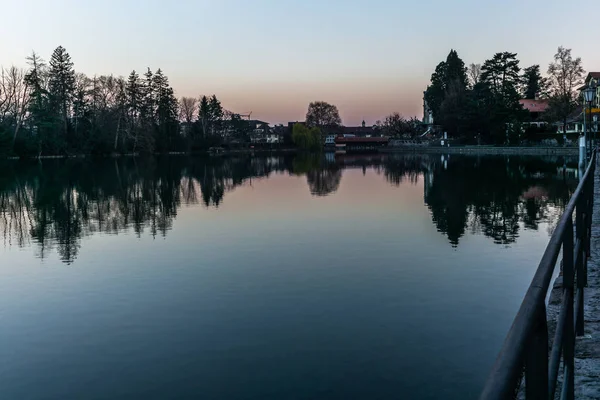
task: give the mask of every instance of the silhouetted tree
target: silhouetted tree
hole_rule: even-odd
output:
[[[524,120],[526,114],[519,102],[520,96],[518,91],[521,80],[519,62],[516,57],[516,53],[505,52],[501,53],[496,53],[493,58],[485,61],[482,67],[481,81],[486,85],[490,96],[488,99],[492,113],[491,118],[491,132],[493,140],[498,143],[508,142],[510,136],[506,133],[518,132],[520,122]]]
[[[133,141],[133,153],[137,150],[138,135],[140,126],[140,119],[143,106],[144,96],[144,88],[138,74],[133,70],[130,74],[127,81],[126,90],[129,125],[129,136]]]
[[[70,108],[72,103],[75,84],[75,74],[70,56],[62,46],[58,46],[54,51],[49,63],[50,67],[48,81],[48,87],[51,104],[58,117],[61,122],[62,128],[62,135],[57,134],[55,137],[55,149],[60,150],[68,139],[68,123],[70,116]],[[76,143],[68,143],[72,146]]]
[[[464,91],[467,86],[467,78],[465,65],[462,59],[460,58],[455,50],[451,50],[445,61],[440,62],[436,67],[435,71],[431,77],[431,83],[425,93],[425,98],[433,112],[434,120],[443,120],[445,116],[441,114],[442,104],[450,87],[454,92],[459,91]]]
[[[199,121],[201,124],[203,136],[205,138],[209,129],[211,118],[211,112],[209,102],[207,96],[202,96],[199,105]]]
[[[156,132],[156,137],[155,141],[158,151],[164,152],[172,150],[175,141],[175,137],[178,132],[178,103],[173,90],[168,83],[168,79],[159,68],[153,78],[152,85],[154,93],[154,103],[153,107],[156,113],[154,119]]]
[[[194,120],[196,114],[197,104],[197,99],[190,97],[182,97],[179,103],[180,105],[180,120],[185,122],[190,125]]]
[[[292,138],[294,144],[301,149],[307,150],[319,148],[321,143],[321,133],[318,127],[309,127],[303,124],[298,123],[293,125]]]
[[[310,127],[318,127],[322,129],[325,127],[342,125],[338,110],[336,106],[323,101],[316,101],[309,104],[308,110],[306,116],[306,124]]]
[[[12,142],[6,152],[13,150],[18,134],[22,127],[27,113],[28,106],[30,99],[30,89],[26,80],[26,72],[13,66],[7,69],[0,68],[0,126],[4,126],[5,134],[12,132]]]
[[[217,99],[216,95],[212,95],[209,101],[208,107],[210,118],[211,134],[214,135],[221,132],[224,115],[224,111],[222,107],[221,102]]]
[[[412,120],[408,120],[398,113],[396,112],[385,117],[385,119],[380,125],[381,132],[385,135],[394,137],[398,137],[407,136],[412,137],[417,134],[417,128],[416,121]]]
[[[540,71],[540,65],[533,65],[529,67],[524,69],[522,78],[523,84],[523,92],[522,94],[525,99],[536,99],[545,96],[547,89],[547,84],[546,79],[541,76]]]
[[[29,112],[29,124],[36,143],[35,147],[40,156],[47,144],[50,133],[53,128],[50,110],[50,104],[48,91],[46,85],[47,70],[44,61],[33,51],[32,55],[28,57],[28,61],[30,68],[25,78],[25,82],[31,90],[28,110]]]
[[[569,116],[577,107],[577,93],[576,89],[583,83],[584,73],[580,56],[574,59],[571,53],[571,49],[567,49],[560,46],[554,56],[554,62],[550,63],[548,70],[550,94],[548,116],[563,123],[563,134],[566,135],[566,130],[567,120]]]

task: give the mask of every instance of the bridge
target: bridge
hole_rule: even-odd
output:
[[[600,399],[600,210],[598,203],[594,208],[594,198],[600,195],[600,174],[596,168],[597,157],[595,151],[550,240],[481,394],[480,400],[521,399]],[[549,294],[551,281],[559,265],[559,274]]]

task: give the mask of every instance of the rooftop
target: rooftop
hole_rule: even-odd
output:
[[[591,79],[594,79],[596,82],[600,80],[600,72],[589,72],[588,75],[587,74],[584,84],[576,90],[580,91],[588,87],[588,85]]]
[[[599,79],[600,79],[600,72],[589,72],[586,78],[586,83],[590,78]]]
[[[525,109],[530,112],[545,112],[547,109],[549,105],[547,100],[536,99],[522,99],[518,101],[522,106]]]

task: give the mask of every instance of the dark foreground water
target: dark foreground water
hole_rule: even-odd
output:
[[[403,156],[345,156],[326,158],[313,156],[255,158],[70,161],[2,165],[0,184],[0,399],[416,399],[476,399],[559,215],[576,184],[571,161],[559,158]]]

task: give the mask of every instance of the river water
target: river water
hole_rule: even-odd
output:
[[[370,155],[186,158],[51,161],[3,164],[0,182],[0,399],[384,399],[476,399],[560,214],[577,183],[576,162],[566,158],[385,155]]]

